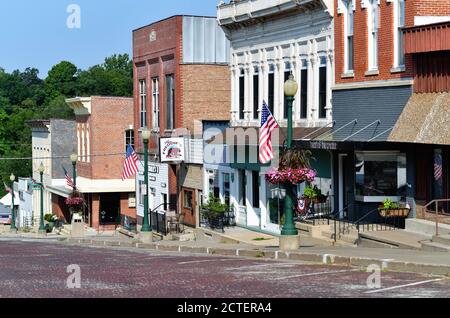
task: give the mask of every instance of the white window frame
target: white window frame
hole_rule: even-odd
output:
[[[354,72],[354,57],[355,59],[354,52],[354,17],[355,5],[354,0],[342,0],[342,5],[344,17],[344,70],[345,74],[349,74]],[[350,11],[353,18],[352,34],[353,38],[353,67],[350,68],[349,61],[349,49],[348,40],[350,27],[349,22]]]
[[[129,144],[131,145],[134,150],[135,148],[135,142],[134,133],[134,129],[129,129],[125,130],[125,151],[127,151],[128,145]],[[131,133],[131,135],[130,136],[127,134]]]
[[[394,12],[393,11],[394,19],[393,17],[394,23],[393,27],[394,29],[394,66],[393,64],[394,69],[404,70],[405,66],[405,59],[404,48],[400,47],[400,40],[404,38],[401,30],[405,25],[405,10],[406,0],[393,0],[393,4]],[[400,7],[401,2],[403,5],[403,13],[401,16]]]
[[[380,12],[380,7],[379,0],[369,0],[369,4],[367,10],[368,35],[368,63],[369,67],[368,71],[378,71],[379,63],[378,59],[379,51],[379,34]]]
[[[139,94],[140,100],[139,98],[140,106],[140,128],[147,128],[147,97],[146,80],[144,79],[139,81]]]
[[[154,130],[159,131],[160,127],[160,98],[159,83],[159,79],[158,77],[154,77],[153,79],[152,77],[152,126]]]

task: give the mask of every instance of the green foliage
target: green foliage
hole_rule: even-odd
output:
[[[47,222],[55,222],[57,220],[57,216],[52,214],[47,214],[44,216],[44,220]]]
[[[220,199],[216,197],[215,198],[213,194],[210,194],[207,204],[201,206],[203,207],[200,207],[204,210],[211,211],[209,212],[216,213],[224,213],[228,210],[228,206],[227,205],[222,203]]]
[[[313,187],[311,186],[309,186],[305,188],[304,193],[304,197],[309,199],[313,199],[317,197],[317,193]]]
[[[31,131],[25,121],[36,119],[74,119],[74,114],[65,102],[66,98],[70,98],[78,96],[104,95],[115,96],[133,96],[133,63],[127,54],[119,54],[106,58],[103,64],[94,66],[85,71],[78,70],[77,66],[68,61],[63,61],[53,66],[48,73],[47,78],[43,79],[39,78],[39,71],[35,68],[27,68],[23,72],[16,70],[8,74],[4,69],[0,68],[0,158],[31,157]],[[5,194],[3,182],[10,186],[9,176],[13,173],[18,177],[28,177],[32,175],[32,167],[31,160],[0,160],[0,197]]]
[[[396,203],[395,203],[390,199],[386,199],[383,203],[383,209],[386,210],[399,209],[399,205]]]
[[[308,150],[296,149],[290,149],[282,151],[280,158],[280,170],[285,170],[289,168],[294,169],[311,168],[311,163],[310,165],[311,160],[315,160],[312,156],[312,152]]]

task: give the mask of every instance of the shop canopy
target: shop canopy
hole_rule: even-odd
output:
[[[0,198],[0,203],[1,205],[11,207],[12,196],[9,192],[8,194],[1,199]],[[14,202],[14,206],[19,206],[19,195],[16,191],[15,193]]]

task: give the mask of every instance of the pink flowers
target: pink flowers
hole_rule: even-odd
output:
[[[67,198],[65,201],[66,205],[71,206],[80,206],[84,203],[84,199],[80,197],[70,197],[72,198]]]
[[[308,168],[304,168],[296,169],[289,168],[285,170],[271,169],[266,175],[266,179],[268,183],[275,184],[281,184],[290,183],[294,186],[303,182],[308,182],[310,183],[316,180],[316,171]]]

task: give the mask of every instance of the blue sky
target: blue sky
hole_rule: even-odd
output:
[[[49,69],[54,65],[63,60],[68,60],[83,69],[103,62],[104,58],[115,53],[131,53],[131,42],[132,30],[172,15],[181,14],[187,14],[215,16],[218,0],[71,0],[18,0],[10,1],[1,0],[0,5],[0,67],[10,72],[16,69],[22,70],[28,67],[37,67],[40,71],[40,77],[45,77]],[[71,29],[67,27],[66,22],[70,14],[66,10],[71,3],[79,6],[81,10],[81,29]]]

